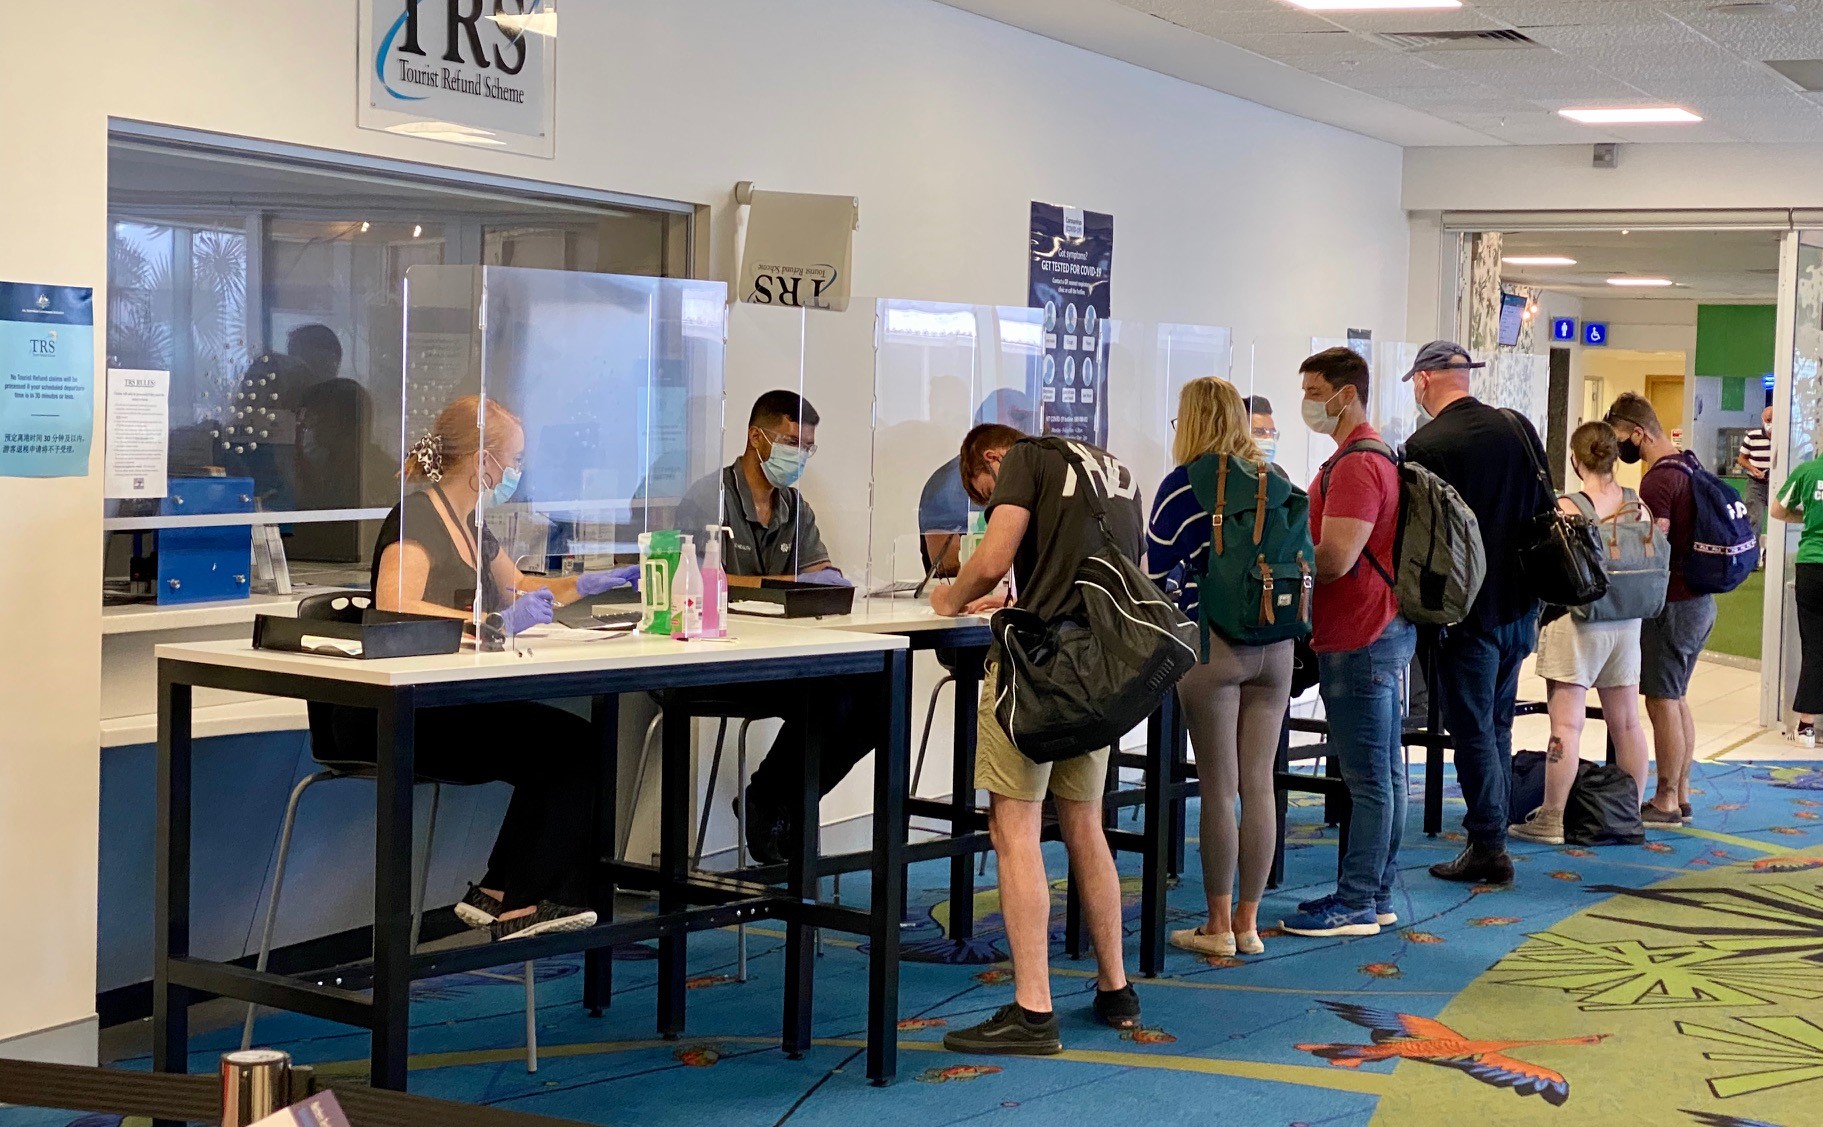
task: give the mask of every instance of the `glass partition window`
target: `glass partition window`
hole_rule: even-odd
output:
[[[556,629],[588,625],[596,606],[573,609],[583,599],[640,605],[630,583],[594,590],[603,573],[637,566],[652,533],[683,531],[701,551],[704,528],[719,519],[726,297],[724,284],[546,270],[428,266],[411,269],[405,278],[406,379],[398,407],[405,448],[435,460],[437,481],[414,465],[399,495],[400,542],[416,545],[431,562],[427,579],[401,565],[393,596],[402,610],[471,612],[480,637],[505,645],[546,626],[537,616],[514,606],[548,587],[561,611]],[[382,582],[396,572],[383,561]]]
[[[407,272],[423,267],[494,264],[564,271],[662,275],[686,270],[690,213],[640,209],[371,173],[122,137],[110,143],[108,364],[170,372],[169,472],[173,478],[218,477],[246,480],[258,510],[287,517],[278,523],[293,576],[335,585],[363,585],[378,522],[398,499],[402,446],[403,292]],[[155,529],[165,505],[145,499],[107,503],[110,530]],[[123,576],[148,544],[110,543],[109,576]]]

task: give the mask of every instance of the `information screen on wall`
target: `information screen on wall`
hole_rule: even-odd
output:
[[[359,0],[358,121],[360,127],[547,158],[554,157],[556,0],[495,0],[490,4],[452,0]]]
[[[1113,216],[1051,204],[1032,202],[1028,305],[1043,310],[1043,349],[1038,361],[1043,431],[1105,447],[1108,433],[1107,365],[1113,238]]]
[[[66,287],[0,282],[0,476],[23,477],[86,476],[93,428],[94,376],[92,289],[81,287]]]

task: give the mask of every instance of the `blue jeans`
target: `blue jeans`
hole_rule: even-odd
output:
[[[1537,615],[1534,611],[1510,623],[1487,630],[1461,625],[1447,629],[1438,648],[1441,717],[1453,741],[1457,779],[1469,811],[1462,822],[1470,843],[1504,850],[1507,834],[1514,712],[1521,665],[1534,649],[1537,636]]]
[[[1351,800],[1348,846],[1341,863],[1336,896],[1351,909],[1370,910],[1390,900],[1397,869],[1397,860],[1407,809],[1407,783],[1401,736],[1403,705],[1401,685],[1415,649],[1416,631],[1403,616],[1395,616],[1376,641],[1356,650],[1318,655],[1319,684],[1329,727],[1329,747],[1338,764]]]

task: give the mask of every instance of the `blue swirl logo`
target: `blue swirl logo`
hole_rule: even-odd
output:
[[[402,10],[399,16],[386,33],[382,40],[375,57],[375,73],[385,91],[395,99],[408,101],[425,100],[426,96],[403,93],[393,87],[386,73],[386,64],[394,43],[407,21],[409,13]]]

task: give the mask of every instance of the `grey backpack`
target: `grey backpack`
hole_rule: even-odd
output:
[[[1607,594],[1592,604],[1570,608],[1571,614],[1580,621],[1603,622],[1655,617],[1663,609],[1670,572],[1671,553],[1666,535],[1659,530],[1633,489],[1623,489],[1623,504],[1610,518],[1598,518],[1592,500],[1581,492],[1567,495],[1596,528],[1603,549],[1602,560],[1609,580]]]
[[[1476,515],[1452,486],[1416,462],[1400,462],[1384,442],[1366,439],[1348,445],[1323,470],[1324,493],[1327,497],[1330,468],[1343,457],[1357,450],[1387,458],[1397,469],[1400,486],[1400,510],[1394,548],[1395,569],[1391,573],[1367,550],[1362,555],[1393,589],[1401,613],[1416,625],[1450,626],[1465,620],[1482,586],[1488,565]]]

